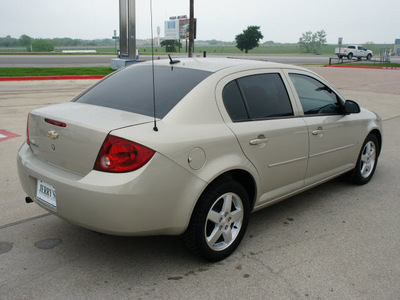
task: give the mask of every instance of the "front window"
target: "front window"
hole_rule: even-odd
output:
[[[296,89],[298,95],[305,115],[332,114],[340,114],[342,110],[341,109],[340,100],[338,96],[327,86],[315,79],[305,75],[295,74],[290,74],[290,77]]]

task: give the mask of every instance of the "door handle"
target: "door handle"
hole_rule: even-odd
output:
[[[267,143],[268,139],[268,137],[267,139],[264,135],[260,135],[255,139],[250,140],[250,145],[258,145]]]
[[[312,134],[315,135],[323,134],[324,132],[323,128],[322,128],[320,125],[317,129],[312,131]]]

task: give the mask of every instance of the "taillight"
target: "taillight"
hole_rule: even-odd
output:
[[[26,135],[26,142],[29,146],[30,145],[29,130],[29,113],[27,119]]]
[[[152,157],[154,155],[155,151],[142,145],[133,142],[122,138],[111,135],[108,135],[103,144],[97,157],[94,167],[94,169],[99,171],[119,173],[133,171],[138,169],[145,165]]]
[[[58,121],[46,118],[45,117],[45,122],[46,122],[53,125],[60,127],[65,127],[67,126],[66,123],[65,123]]]

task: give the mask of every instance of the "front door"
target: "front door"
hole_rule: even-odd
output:
[[[317,79],[306,74],[288,73],[298,95],[303,111],[305,121],[308,127],[309,142],[310,146],[309,151],[309,158],[306,179],[306,185],[321,181],[353,168],[356,160],[354,156],[360,146],[355,144],[354,136],[361,136],[362,128],[347,115],[344,112],[343,103],[339,96],[329,87]]]

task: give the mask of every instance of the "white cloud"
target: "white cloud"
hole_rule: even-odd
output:
[[[221,0],[215,1],[195,0],[195,16],[198,20],[197,38],[202,40],[213,39],[231,41],[249,25],[260,25],[265,40],[272,40],[276,42],[297,42],[302,33],[310,30],[314,32],[324,29],[327,33],[328,43],[336,43],[339,36],[343,37],[345,43],[355,42],[360,43],[368,41],[393,43],[395,38],[400,38],[400,19],[398,15],[400,4],[399,0],[388,0],[383,4],[370,0],[337,1],[317,0],[304,0],[300,1],[286,0],[275,1],[255,0],[242,1],[236,0]],[[90,39],[99,38],[110,38],[113,34],[113,30],[119,30],[119,0],[0,0],[0,36],[10,35],[16,38],[23,34],[36,38],[66,37]],[[169,16],[189,14],[189,0],[153,0],[153,27],[161,26],[161,35],[163,35],[163,23]],[[136,0],[137,22],[137,37],[142,39],[150,37],[150,0]]]

